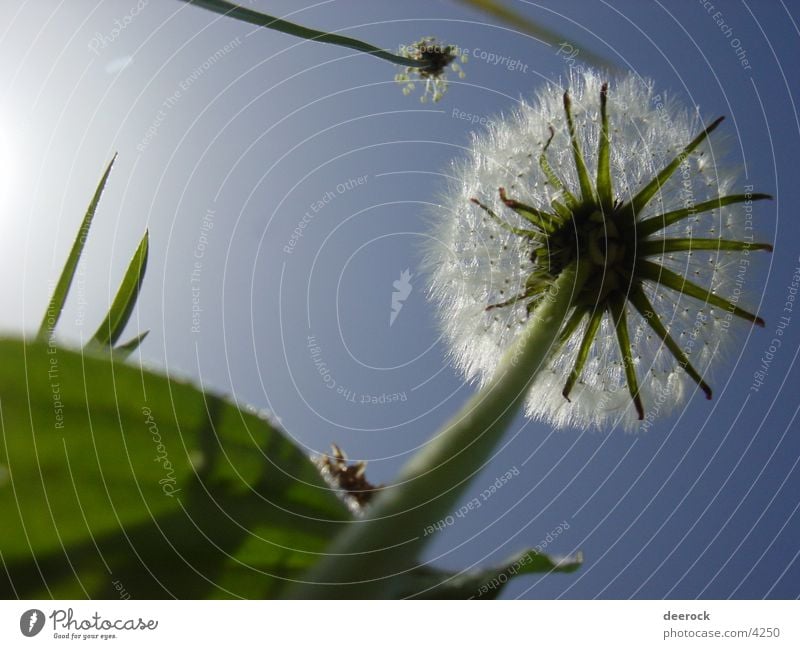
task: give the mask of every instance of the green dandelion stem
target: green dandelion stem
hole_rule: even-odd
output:
[[[625,304],[625,298],[621,293],[615,292],[609,298],[608,305],[614,321],[619,348],[621,354],[627,382],[630,395],[636,408],[639,420],[644,420],[644,410],[640,395],[637,374],[632,355],[632,351],[628,328]]]
[[[563,96],[563,101],[574,160],[581,190],[582,199],[584,203],[589,203],[594,201],[594,191],[579,143],[577,139],[574,122],[571,111],[571,100],[567,91]]]
[[[429,63],[401,56],[359,40],[333,33],[325,32],[309,28],[278,18],[252,10],[224,0],[179,0],[221,15],[230,17],[243,22],[295,36],[307,40],[320,42],[344,47],[369,54],[392,63],[415,68],[425,68]]]
[[[580,293],[590,271],[590,263],[579,265],[571,264],[564,269],[529,318],[525,328],[504,356],[490,383],[470,399],[464,407],[404,468],[393,486],[381,491],[368,510],[366,518],[349,525],[326,549],[326,553],[308,574],[305,583],[298,584],[286,594],[291,599],[392,597],[384,588],[390,577],[407,572],[419,564],[419,557],[426,541],[423,530],[450,514],[458,498],[470,481],[488,462],[497,443],[521,407],[538,372],[544,368],[575,296]]]
[[[687,373],[706,394],[707,399],[712,399],[712,391],[710,387],[691,364],[688,358],[669,333],[654,309],[641,287],[637,287],[632,290],[628,298],[637,310]]]
[[[624,214],[632,221],[636,216],[647,204],[684,161],[718,126],[723,121],[724,117],[719,117],[699,134],[638,193],[634,197],[624,208]]]
[[[752,201],[772,199],[769,194],[757,193],[753,194],[741,194],[725,196],[702,202],[690,207],[672,211],[644,220],[637,224],[636,231],[638,237],[643,238],[682,220],[685,218],[723,207],[727,205]]]
[[[569,375],[562,394],[569,401],[569,395],[574,385],[579,379],[583,371],[591,347],[601,323],[604,309],[598,308],[593,311],[591,316],[576,357],[574,365]]]
[[[639,260],[635,266],[640,277],[660,284],[675,291],[689,296],[711,305],[724,309],[743,319],[750,321],[759,326],[764,326],[763,319],[738,307],[731,302],[717,295],[710,291],[691,282],[682,276],[664,267],[649,261]]]
[[[638,243],[637,253],[642,256],[658,255],[666,253],[689,251],[739,251],[756,250],[773,251],[773,245],[766,243],[756,243],[708,238],[680,238],[676,239],[649,240]]]

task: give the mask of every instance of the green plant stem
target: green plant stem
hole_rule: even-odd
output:
[[[470,400],[424,449],[417,453],[404,468],[395,485],[381,492],[367,511],[365,519],[354,522],[332,542],[323,558],[310,571],[305,581],[288,590],[287,597],[300,599],[393,597],[390,579],[415,568],[426,540],[425,530],[450,514],[458,498],[469,482],[489,461],[492,451],[521,406],[536,375],[544,366],[574,298],[588,278],[590,264],[570,265],[559,276],[542,302],[531,315],[526,327],[504,356],[491,382]]]
[[[210,11],[261,27],[270,29],[295,36],[304,39],[341,46],[366,53],[390,62],[408,67],[425,68],[427,62],[401,56],[359,40],[345,36],[304,27],[288,21],[255,11],[224,0],[179,0]]]

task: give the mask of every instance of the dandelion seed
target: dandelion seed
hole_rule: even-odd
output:
[[[459,78],[464,79],[465,75],[458,62],[466,63],[468,59],[467,55],[454,45],[443,45],[437,42],[434,37],[425,37],[412,44],[401,46],[399,54],[404,57],[426,63],[421,67],[406,67],[400,72],[395,75],[395,81],[403,85],[403,94],[407,95],[414,91],[417,81],[424,81],[424,91],[420,98],[421,103],[427,103],[429,96],[433,102],[438,102],[446,92],[448,85],[446,74],[448,69],[452,70]]]
[[[435,213],[435,245],[427,251],[431,296],[439,305],[440,322],[455,365],[467,376],[488,383],[504,352],[523,328],[561,271],[571,263],[590,264],[591,277],[574,299],[545,369],[536,375],[525,404],[528,416],[558,425],[603,428],[618,423],[628,428],[679,406],[694,388],[711,398],[709,366],[727,343],[733,321],[763,325],[761,318],[741,307],[740,257],[773,247],[745,235],[744,208],[768,195],[735,191],[736,174],[720,165],[708,138],[723,118],[703,126],[697,114],[654,92],[652,84],[630,74],[609,88],[593,70],[573,72],[567,94],[553,83],[507,118],[495,120],[484,135],[475,136],[469,160],[454,163],[454,182]]]

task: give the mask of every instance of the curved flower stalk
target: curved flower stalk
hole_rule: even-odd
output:
[[[708,140],[723,118],[703,126],[697,116],[653,91],[652,85],[630,74],[610,88],[594,71],[573,73],[568,93],[551,84],[537,98],[474,139],[470,161],[455,164],[455,181],[435,214],[437,244],[426,257],[432,275],[431,294],[440,306],[440,321],[455,363],[466,376],[488,382],[504,352],[523,329],[530,314],[565,267],[579,258],[591,264],[590,279],[572,304],[545,369],[537,375],[526,400],[526,414],[558,426],[603,427],[616,422],[632,429],[656,403],[661,414],[680,405],[695,386],[711,399],[709,366],[729,338],[729,327],[736,320],[764,326],[760,317],[739,305],[751,251],[772,250],[770,244],[753,242],[750,204],[769,195],[735,191],[735,173],[718,164]]]
[[[424,93],[420,98],[423,103],[430,96],[434,102],[439,101],[447,89],[446,72],[450,67],[460,78],[464,78],[464,74],[456,60],[466,63],[467,57],[456,46],[439,44],[433,37],[426,37],[410,45],[401,47],[398,55],[355,38],[309,28],[223,0],[179,0],[181,1],[250,24],[295,36],[307,40],[336,45],[366,53],[386,61],[403,66],[403,71],[395,75],[395,80],[403,84],[403,92],[407,95],[414,91],[416,79],[425,83]]]

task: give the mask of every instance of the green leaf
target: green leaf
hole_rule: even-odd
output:
[[[53,331],[60,317],[62,311],[87,239],[94,215],[117,155],[115,155],[109,163],[97,187],[86,212],[60,277],[57,283],[39,329],[38,335],[44,339]]]
[[[146,270],[149,248],[149,232],[146,231],[130,262],[119,289],[112,303],[110,310],[96,332],[90,344],[94,343],[102,345],[114,345],[125,328],[135,305]]]
[[[401,589],[397,596],[418,599],[494,599],[498,597],[509,582],[520,575],[540,573],[570,573],[576,571],[581,565],[583,560],[582,553],[565,557],[550,556],[531,549],[518,554],[496,567],[458,573],[443,571],[426,567],[416,569],[398,581]]]
[[[0,339],[0,507],[0,596],[4,598],[119,598],[122,589],[132,598],[275,597],[316,562],[332,537],[351,520],[345,506],[322,481],[314,464],[268,420],[219,397],[201,391],[191,385],[96,355],[52,347],[44,342],[27,343]]]

